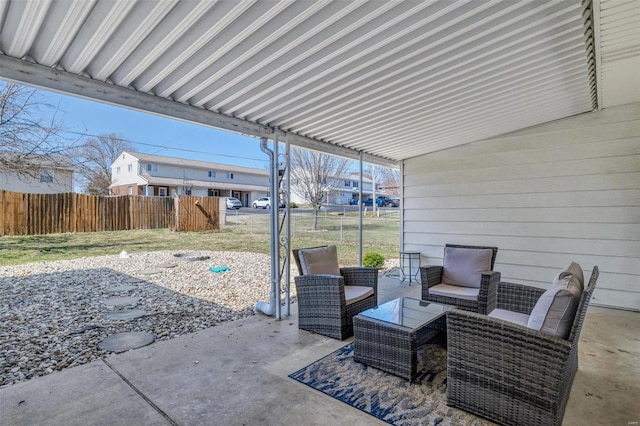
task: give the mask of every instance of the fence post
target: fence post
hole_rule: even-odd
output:
[[[177,233],[180,229],[179,224],[179,204],[180,204],[178,196],[174,196],[174,204],[175,224],[175,230]]]

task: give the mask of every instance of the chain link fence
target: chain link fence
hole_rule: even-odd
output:
[[[313,214],[304,212],[292,212],[291,217],[291,235],[292,247],[308,247],[329,244],[358,246],[358,220],[357,212],[336,213],[318,212],[315,229],[313,225]],[[374,216],[369,211],[363,219],[363,245],[365,250],[381,252],[387,256],[398,254],[399,240],[400,216],[398,211],[379,210],[379,215]],[[221,225],[220,232],[240,234],[245,238],[252,236],[268,236],[270,232],[269,226],[270,214],[247,213],[238,211],[233,212],[227,211],[225,223]],[[285,218],[284,213],[280,213],[280,222],[284,223]],[[284,238],[284,224],[280,237]]]

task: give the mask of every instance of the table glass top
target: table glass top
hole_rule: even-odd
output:
[[[375,308],[365,310],[359,314],[363,316],[410,328],[417,328],[438,318],[445,314],[452,306],[439,304],[411,298],[403,297],[385,303]]]

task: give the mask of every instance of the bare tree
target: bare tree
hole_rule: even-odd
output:
[[[43,169],[53,166],[69,167],[69,163],[64,159],[68,151],[74,143],[62,137],[62,120],[56,107],[43,101],[37,90],[25,86],[0,81],[0,171],[13,174],[19,178],[36,177]]]
[[[378,166],[376,170],[376,174],[381,182],[381,186],[384,187],[386,193],[390,195],[400,195],[400,186],[401,182],[400,175],[400,170],[396,168],[382,167]]]
[[[83,181],[83,185],[86,192],[95,195],[108,195],[111,181],[111,165],[123,151],[132,151],[131,144],[124,139],[124,137],[115,133],[110,133],[87,139],[78,149],[76,160],[77,169]]]
[[[312,228],[314,231],[317,227],[317,218],[319,209],[322,203],[336,191],[336,187],[345,178],[349,165],[349,159],[299,148],[292,148],[290,160],[291,168],[291,191],[305,200],[305,202],[311,204],[313,212]]]

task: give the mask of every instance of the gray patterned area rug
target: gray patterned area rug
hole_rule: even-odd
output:
[[[400,426],[437,425],[492,425],[493,423],[446,405],[446,347],[443,338],[421,347],[418,356],[419,361],[418,368],[420,374],[417,380],[411,384],[406,380],[354,361],[353,356],[353,343],[349,344],[292,374],[289,377],[369,414],[387,423]]]

